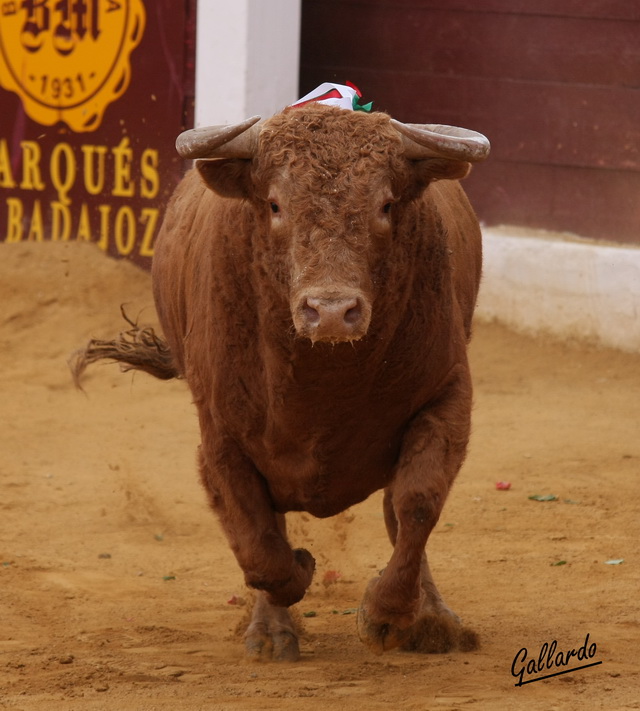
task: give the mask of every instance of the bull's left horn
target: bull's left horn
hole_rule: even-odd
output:
[[[257,148],[260,116],[254,116],[238,124],[213,126],[190,129],[180,134],[176,141],[176,150],[181,157],[189,159],[238,158],[248,159],[253,157]]]
[[[401,135],[405,148],[405,155],[412,160],[418,160],[437,157],[474,163],[482,161],[488,156],[490,149],[490,143],[484,135],[474,131],[457,127],[435,124],[405,124],[391,118],[391,123]]]

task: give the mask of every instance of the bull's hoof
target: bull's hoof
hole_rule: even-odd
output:
[[[433,610],[425,603],[415,622],[404,628],[399,627],[394,621],[373,620],[369,613],[371,607],[370,600],[378,579],[374,579],[369,584],[362,604],[358,611],[357,624],[359,639],[377,655],[394,648],[415,652],[436,654],[457,651],[473,651],[479,647],[479,637],[474,631],[462,625],[456,615],[443,605],[437,612]]]
[[[356,622],[359,638],[365,644],[376,654],[381,654],[385,651],[401,646],[409,640],[410,622],[405,623],[401,628],[400,624],[404,616],[392,619],[390,615],[372,615],[372,610],[375,610],[375,592],[381,578],[375,578],[369,581],[363,600],[357,614]]]
[[[260,591],[256,596],[252,612],[251,621],[244,635],[246,658],[251,661],[266,662],[271,661],[294,662],[299,659],[300,654],[296,627],[288,609],[271,605],[266,594]]]
[[[356,622],[359,638],[365,644],[376,654],[381,654],[385,651],[402,646],[404,643],[408,642],[409,638],[406,630],[401,630],[397,627],[388,623],[378,623],[374,622],[370,619],[364,606],[361,606],[358,610]]]
[[[284,662],[296,662],[299,658],[300,654],[297,636],[292,631],[282,630],[275,632],[261,631],[248,632],[245,636],[245,652],[247,660],[257,662],[267,662],[271,661]]]

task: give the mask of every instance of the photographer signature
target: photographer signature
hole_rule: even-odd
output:
[[[596,642],[589,643],[589,634],[587,634],[584,643],[577,649],[571,649],[565,652],[557,650],[557,641],[553,640],[550,644],[546,642],[543,644],[537,657],[530,657],[526,647],[521,648],[514,657],[511,667],[511,674],[518,680],[514,686],[519,686],[598,665],[603,662],[596,661],[568,668],[571,662],[588,662],[595,657],[597,649]],[[547,670],[559,670],[552,673],[544,674]]]

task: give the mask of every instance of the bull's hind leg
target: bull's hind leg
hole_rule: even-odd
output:
[[[299,655],[298,634],[288,608],[272,605],[264,592],[258,590],[256,597],[250,622],[244,636],[246,655],[249,660],[256,661],[298,661]],[[286,538],[286,527],[284,515],[277,514],[278,528]]]
[[[476,648],[478,643],[475,633],[461,626],[457,617],[444,603],[432,579],[425,552],[427,540],[438,520],[450,487],[464,459],[468,439],[471,391],[467,370],[461,367],[450,383],[449,389],[438,405],[425,410],[415,418],[406,436],[393,484],[385,493],[384,504],[385,520],[394,551],[387,567],[381,576],[370,581],[358,614],[358,630],[361,640],[378,653],[397,647],[421,652],[443,652],[455,649],[469,650]]]

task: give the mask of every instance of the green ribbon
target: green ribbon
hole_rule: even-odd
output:
[[[361,105],[359,102],[360,97],[356,94],[354,94],[352,102],[352,107],[354,111],[358,111],[371,112],[372,108],[372,102],[365,104]]]

